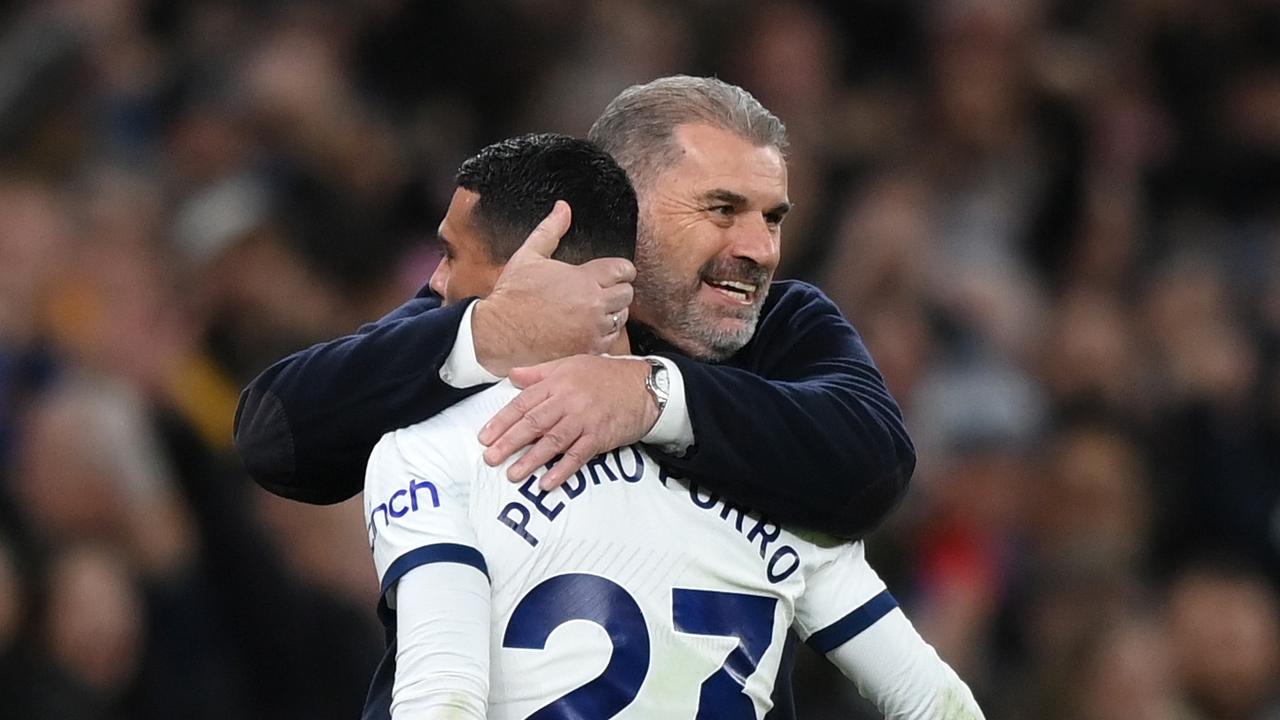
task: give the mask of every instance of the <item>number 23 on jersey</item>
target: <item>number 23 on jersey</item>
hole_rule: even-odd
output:
[[[505,648],[543,650],[553,630],[572,620],[590,621],[605,630],[612,644],[612,655],[600,675],[530,714],[530,720],[602,720],[616,716],[636,698],[650,669],[651,651],[649,631],[641,607],[626,589],[609,579],[593,574],[571,573],[548,578],[534,587],[520,600],[511,615],[502,643]],[[745,685],[771,644],[776,598],[757,595],[685,588],[672,589],[671,623],[678,633],[735,638],[738,644],[728,655],[721,666],[701,683],[696,720],[756,718],[753,702],[744,692]]]

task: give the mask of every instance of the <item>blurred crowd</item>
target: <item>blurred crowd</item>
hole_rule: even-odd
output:
[[[669,73],[712,74],[746,87],[789,125],[790,199],[780,275],[818,283],[860,329],[905,412],[921,457],[909,497],[869,542],[871,558],[924,634],[972,686],[992,720],[1276,720],[1280,715],[1280,5],[1272,0],[475,0],[469,1],[13,0],[0,3],[0,716],[18,718],[356,718],[383,641],[373,612],[376,584],[356,504],[320,508],[285,502],[254,487],[237,464],[229,439],[238,388],[278,356],[378,317],[424,285],[438,256],[433,241],[458,162],[486,143],[523,131],[583,133],[609,99],[626,85]],[[797,707],[805,718],[870,717],[850,686],[808,654],[796,671]]]

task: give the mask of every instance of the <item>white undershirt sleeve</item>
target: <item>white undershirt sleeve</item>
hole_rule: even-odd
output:
[[[396,669],[390,714],[394,720],[460,720],[485,718],[489,684],[490,589],[488,580],[480,570],[465,564],[438,562],[416,567],[401,578],[396,587],[397,625]]]
[[[489,680],[490,596],[487,564],[481,552],[471,515],[471,496],[481,451],[468,418],[452,408],[418,425],[388,433],[374,447],[367,466],[364,502],[373,560],[382,589],[381,619],[395,632],[395,669],[389,690],[391,717],[402,720],[485,717]]]
[[[865,630],[828,653],[827,657],[857,686],[860,694],[872,701],[888,720],[980,720],[984,717],[969,688],[918,633],[900,609],[895,608]]]
[[[461,389],[483,384],[495,383],[501,379],[485,369],[477,360],[472,327],[472,316],[477,303],[473,301],[463,313],[453,348],[441,367],[440,376],[445,383],[455,388]]]
[[[669,400],[654,425],[641,441],[670,454],[681,455],[696,442],[687,403],[683,377],[677,365],[668,359],[658,356],[647,356],[652,359],[660,362],[667,368]],[[477,303],[473,302],[463,314],[453,348],[441,367],[440,377],[447,384],[458,389],[499,382],[501,378],[492,374],[479,363],[476,355],[472,325],[472,316]]]
[[[863,542],[829,544],[824,548],[825,560],[807,579],[805,590],[797,604],[793,626],[806,644],[832,661],[883,714],[886,720],[981,720],[983,716],[968,687],[917,632],[866,558]]]
[[[667,368],[669,399],[654,425],[640,441],[672,455],[682,455],[694,442],[695,438],[687,403],[683,378],[677,365],[668,359],[656,356],[645,357],[660,362]]]

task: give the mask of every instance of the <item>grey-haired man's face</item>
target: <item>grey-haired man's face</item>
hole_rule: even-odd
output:
[[[632,317],[654,329],[660,336],[694,357],[711,360],[725,359],[743,347],[754,333],[770,282],[779,262],[781,223],[789,208],[786,164],[779,149],[771,146],[759,147],[729,131],[703,124],[677,126],[674,136],[681,153],[679,161],[637,186],[640,214],[635,263],[637,267]]]

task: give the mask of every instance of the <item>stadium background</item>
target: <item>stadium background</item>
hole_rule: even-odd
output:
[[[419,289],[436,261],[432,238],[459,161],[487,142],[532,129],[583,133],[607,100],[628,84],[671,73],[714,74],[748,88],[789,125],[792,214],[786,225],[782,275],[817,282],[860,328],[905,411],[922,458],[908,499],[870,542],[872,558],[926,636],[972,685],[991,718],[1254,720],[1280,717],[1280,4],[1268,0],[602,1],[347,2],[62,0],[0,3],[0,716],[18,718],[353,718],[382,641],[372,611],[375,585],[356,502],[320,509],[276,500],[248,483],[230,451],[235,390],[273,358],[376,317]],[[795,678],[802,718],[847,717],[856,693],[809,656]]]

